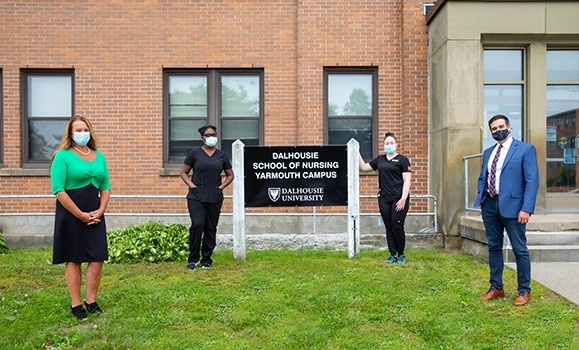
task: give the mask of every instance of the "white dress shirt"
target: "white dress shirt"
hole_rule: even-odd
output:
[[[500,178],[503,166],[505,159],[513,140],[510,134],[508,138],[502,145],[502,147],[496,167],[495,189],[495,193],[498,195],[500,192]],[[487,189],[490,185],[489,179],[490,181],[490,174],[493,160],[498,149],[499,144],[497,143],[496,147],[493,150],[489,158],[487,165],[488,172],[487,181]]]

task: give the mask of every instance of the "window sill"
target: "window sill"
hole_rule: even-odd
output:
[[[158,172],[159,176],[179,176],[180,174],[181,169],[179,168],[160,168]]]
[[[0,177],[23,176],[50,176],[50,169],[46,168],[47,169],[33,169],[13,168],[4,168],[0,169]]]

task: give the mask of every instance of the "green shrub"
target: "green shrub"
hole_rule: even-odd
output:
[[[134,225],[126,228],[109,231],[107,235],[109,251],[109,262],[113,263],[152,262],[158,262],[181,261],[186,259],[189,253],[188,246],[188,238],[189,234],[188,230],[184,225],[178,224],[167,224],[152,221],[142,225]]]

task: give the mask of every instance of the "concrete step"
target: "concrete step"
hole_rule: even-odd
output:
[[[527,233],[527,242],[532,262],[579,262],[579,231],[547,232],[533,231]],[[514,262],[514,255],[511,249],[507,249],[508,253],[507,259]]]
[[[530,252],[532,262],[579,262],[579,215],[574,214],[572,215],[533,215],[531,222],[527,226],[527,242]],[[488,254],[487,240],[481,216],[465,216],[461,218],[461,224],[460,231],[462,240],[462,249],[472,254],[482,257],[487,258]],[[505,256],[507,261],[514,262],[514,255],[510,249],[505,249],[507,254]]]
[[[528,247],[532,262],[579,262],[579,245],[528,245]],[[515,262],[515,257],[510,246],[505,247],[505,261],[510,262]]]
[[[553,232],[531,231],[527,231],[527,244],[530,245],[579,245],[579,231],[571,231]]]

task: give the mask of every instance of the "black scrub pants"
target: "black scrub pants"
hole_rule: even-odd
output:
[[[404,254],[405,244],[405,232],[404,227],[405,221],[409,208],[409,198],[407,198],[405,206],[402,211],[396,211],[396,204],[399,199],[393,201],[389,201],[384,198],[379,198],[379,208],[384,225],[385,225],[387,242],[389,251],[392,256],[399,256]]]
[[[188,262],[198,263],[201,256],[201,265],[206,264],[211,265],[212,261],[211,257],[216,244],[216,235],[219,218],[222,205],[222,201],[214,203],[201,202],[194,199],[188,199],[188,208],[191,221],[191,225],[189,229],[189,252]]]

